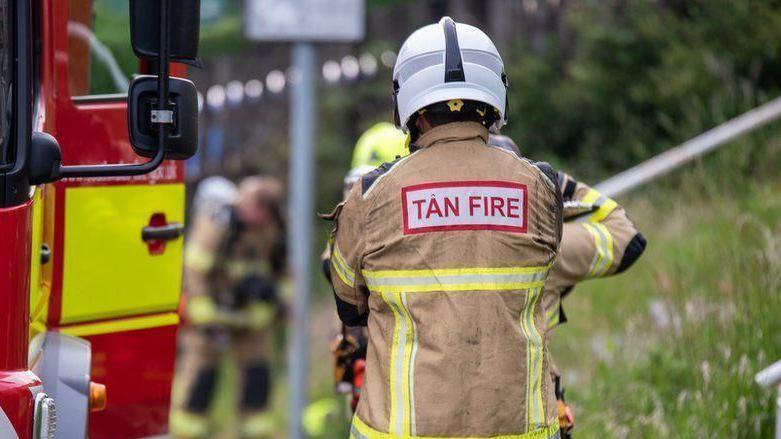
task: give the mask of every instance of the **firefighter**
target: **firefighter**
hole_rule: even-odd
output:
[[[445,17],[437,24],[426,26],[412,34],[400,49],[393,76],[397,125],[411,135],[411,154],[364,175],[333,214],[336,222],[331,238],[331,271],[339,316],[346,325],[367,325],[369,339],[364,387],[351,428],[351,437],[480,437],[549,438],[559,434],[554,393],[550,383],[544,333],[544,313],[539,299],[547,273],[557,254],[562,228],[562,204],[555,174],[547,164],[537,164],[486,144],[489,127],[506,121],[506,83],[501,58],[491,40],[480,30]]]
[[[392,124],[387,122],[378,122],[362,134],[357,141],[353,154],[351,169],[357,169],[363,167],[369,166],[373,168],[387,162],[391,162],[397,158],[408,154],[407,137],[404,133]]]
[[[182,356],[179,363],[171,420],[171,433],[178,437],[211,437],[216,427],[209,422],[208,411],[215,394],[219,362],[226,351],[234,357],[240,373],[241,438],[267,437],[272,426],[266,409],[271,388],[268,353],[269,328],[281,315],[284,308],[277,292],[277,285],[285,273],[285,226],[282,216],[282,186],[275,178],[253,175],[243,180],[237,190],[226,180],[217,177],[206,183],[202,183],[196,196],[194,216],[185,251],[184,288],[187,294],[186,315],[188,324],[182,335]]]
[[[542,302],[545,310],[548,344],[552,339],[554,328],[567,321],[562,302],[563,297],[570,293],[576,284],[587,279],[610,276],[623,272],[635,263],[645,250],[646,240],[626,214],[625,210],[613,200],[604,196],[594,189],[580,182],[563,172],[556,173],[563,200],[563,230],[560,250],[544,288]],[[563,438],[567,436],[574,426],[574,417],[571,409],[565,401],[561,373],[551,360],[551,375],[557,399],[557,408]],[[521,151],[511,138],[495,132],[489,136],[489,144],[521,156]]]
[[[388,163],[408,154],[407,135],[393,125],[386,122],[381,122],[374,125],[360,136],[354,149],[352,161],[352,167],[344,179],[343,194],[345,200],[353,186],[365,174],[372,171],[383,163]],[[331,344],[331,349],[334,356],[334,368],[335,388],[337,393],[350,395],[350,406],[354,412],[360,396],[360,391],[365,368],[366,352],[368,338],[365,327],[351,327],[341,324],[339,332]],[[331,250],[327,245],[322,257],[324,275],[330,284],[330,264]]]

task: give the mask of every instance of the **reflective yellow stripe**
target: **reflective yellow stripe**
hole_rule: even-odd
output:
[[[601,196],[601,194],[597,191],[593,189],[589,189],[585,195],[581,198],[582,199],[577,200],[584,204],[595,204],[595,203]]]
[[[275,418],[272,413],[267,412],[263,412],[248,416],[246,416],[242,419],[241,432],[241,437],[254,438],[271,437],[276,430]]]
[[[594,222],[601,222],[611,213],[619,206],[614,200],[608,198],[599,207],[594,213],[589,216],[589,221]]]
[[[582,225],[591,233],[595,241],[596,250],[589,272],[589,277],[597,277],[605,275],[609,270],[614,262],[613,241],[612,236],[604,225],[597,223],[583,223]]]
[[[414,380],[415,362],[418,346],[418,337],[416,323],[412,317],[408,303],[406,294],[402,294],[402,299],[403,309],[409,322],[412,341],[411,345],[405,353],[405,359],[407,366],[407,371],[406,375],[408,382],[406,387],[408,390],[408,401],[410,434],[416,435],[415,403]]]
[[[81,337],[85,336],[128,331],[146,329],[157,327],[176,325],[179,323],[179,316],[175,313],[167,313],[156,315],[126,318],[101,322],[75,325],[60,328],[60,332],[68,335]]]
[[[555,437],[559,430],[558,423],[547,426],[543,428],[525,433],[496,435],[490,436],[464,436],[454,437],[438,436],[434,437],[430,436],[398,435],[381,432],[370,427],[366,424],[357,416],[353,416],[353,418],[350,435],[350,439],[549,439]]]
[[[581,224],[592,236],[594,240],[595,244],[595,252],[591,262],[588,274],[588,277],[592,277],[597,265],[601,262],[602,252],[602,240],[600,234],[594,229],[592,224],[586,223]]]
[[[232,259],[224,262],[225,270],[230,279],[242,279],[253,275],[263,277],[271,275],[271,269],[267,259],[252,259],[248,260],[238,259],[240,260]]]
[[[389,388],[390,392],[390,402],[389,431],[396,432],[401,429],[401,418],[400,413],[402,404],[400,401],[401,396],[400,381],[400,361],[398,357],[400,338],[404,337],[405,331],[399,331],[402,320],[400,313],[392,301],[393,295],[382,294],[382,297],[392,311],[394,318],[394,329],[391,348],[390,359]]]
[[[405,293],[383,293],[382,297],[391,310],[394,316],[394,331],[391,350],[390,379],[390,400],[391,404],[389,422],[389,432],[398,435],[409,435],[414,433],[413,421],[414,417],[413,396],[413,361],[417,343],[414,324],[407,306]]]
[[[546,271],[551,266],[542,266],[538,267],[487,267],[465,268],[437,269],[401,270],[363,270],[362,273],[372,278],[376,277],[389,278],[419,277],[430,276],[449,276],[460,275],[483,274],[528,274]]]
[[[602,234],[606,242],[605,246],[606,252],[604,268],[599,272],[599,276],[603,276],[607,274],[611,268],[614,262],[614,240],[612,236],[607,227],[602,224],[595,224],[595,226]]]
[[[212,269],[215,261],[214,255],[210,252],[203,249],[196,243],[188,243],[184,251],[184,264],[187,268],[204,273]]]
[[[524,308],[521,314],[521,327],[527,342],[527,377],[526,400],[527,418],[529,428],[537,428],[545,425],[545,419],[542,390],[543,360],[544,355],[542,338],[536,327],[534,320],[535,312],[541,294],[541,288],[536,288],[528,291]]]
[[[597,208],[594,212],[587,216],[578,218],[577,221],[582,222],[588,222],[597,223],[602,221],[619,206],[614,200],[600,194],[597,190],[589,189],[585,196],[577,201],[580,203],[586,205],[592,205]]]
[[[561,302],[561,297],[559,296],[551,305],[546,311],[546,321],[548,329],[552,328],[559,323],[559,314]]]
[[[338,246],[334,240],[332,247],[333,251],[331,261],[334,268],[339,278],[348,286],[353,287],[355,278],[355,272],[344,259],[340,251]]]
[[[460,291],[471,291],[480,290],[491,291],[524,289],[542,287],[547,276],[549,266],[543,267],[517,267],[483,268],[442,269],[426,270],[388,270],[378,271],[364,270],[362,273],[370,290],[378,292],[400,292],[411,293],[415,292]]]
[[[192,325],[201,325],[214,323],[218,317],[218,311],[217,306],[211,297],[204,295],[200,295],[198,296],[190,297],[187,302],[186,308],[188,323]]]

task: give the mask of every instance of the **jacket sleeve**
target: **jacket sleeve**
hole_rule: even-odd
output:
[[[212,274],[218,269],[219,259],[218,254],[228,231],[228,220],[217,216],[207,215],[198,215],[193,218],[191,229],[184,250],[184,263],[183,282],[184,290],[188,297],[205,296],[211,296],[216,293],[211,284]]]
[[[368,290],[360,272],[365,246],[366,234],[364,228],[363,202],[359,185],[355,185],[345,202],[337,207],[334,213],[335,225],[329,241],[331,250],[330,265],[330,275],[335,295],[337,310],[341,320],[348,326],[365,326],[368,313]]]
[[[568,175],[560,173],[558,178],[564,203],[564,223],[560,251],[551,271],[546,287],[553,288],[566,288],[586,279],[609,276],[627,270],[640,256],[646,247],[646,240],[627,216],[624,208],[592,188],[575,180]]]

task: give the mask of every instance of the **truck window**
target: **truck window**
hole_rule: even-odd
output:
[[[129,19],[129,0],[68,0],[68,70],[70,96],[75,97],[91,95],[125,94],[132,75],[138,71],[138,60],[133,53],[130,42]]]
[[[10,108],[12,104],[12,67],[11,63],[13,48],[12,19],[12,14],[9,8],[11,2],[8,0],[0,0],[0,165],[7,164],[12,160],[10,142],[10,127],[11,123]]]
[[[11,104],[12,106],[11,81],[13,78],[13,72],[11,64],[11,60],[13,55],[13,31],[11,27],[13,15],[10,9],[11,2],[8,0],[0,0],[0,165],[10,163],[12,159],[10,142],[11,138]]]

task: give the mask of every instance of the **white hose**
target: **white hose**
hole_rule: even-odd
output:
[[[78,22],[68,21],[68,34],[76,37],[87,42],[91,51],[100,62],[108,69],[117,91],[123,93],[127,92],[129,84],[128,79],[122,71],[112,53],[94,34],[91,29],[82,23]]]
[[[759,128],[781,116],[781,96],[728,121],[662,153],[614,176],[596,185],[595,189],[609,197],[616,197],[675,169],[744,134]]]

